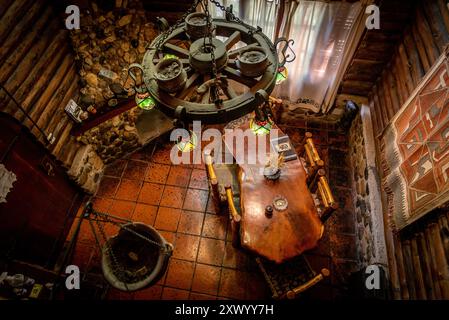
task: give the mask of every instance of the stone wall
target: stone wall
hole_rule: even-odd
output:
[[[364,267],[371,264],[379,264],[387,267],[387,260],[384,234],[384,230],[379,179],[376,167],[374,140],[369,109],[363,105],[361,111],[353,121],[349,134],[349,147],[352,166],[353,199],[355,208],[356,218],[356,228],[358,253],[360,265]]]
[[[102,160],[107,164],[128,154],[134,151],[142,146],[139,137],[136,126],[136,120],[143,110],[137,107],[131,109],[108,120],[85,132],[82,136],[78,137],[78,140],[86,145],[90,145]]]

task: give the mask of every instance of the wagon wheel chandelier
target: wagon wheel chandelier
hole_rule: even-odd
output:
[[[159,108],[169,116],[186,121],[200,120],[205,123],[222,123],[238,118],[252,111],[263,102],[260,97],[265,97],[273,91],[279,69],[286,63],[294,60],[295,56],[290,46],[294,42],[281,37],[273,43],[262,31],[260,27],[255,28],[245,23],[233,14],[232,7],[226,8],[215,0],[196,0],[182,18],[169,28],[164,18],[160,19],[166,27],[148,47],[141,64],[132,64],[129,68],[129,75],[138,83],[135,69],[140,69],[142,84],[135,89],[140,100],[146,95],[155,100]],[[215,5],[225,13],[225,19],[212,19],[208,7],[208,1]],[[199,5],[203,8],[203,12],[195,12]],[[282,44],[282,49],[279,54],[276,48]],[[288,48],[292,54],[285,54]],[[259,90],[263,95],[256,94]]]

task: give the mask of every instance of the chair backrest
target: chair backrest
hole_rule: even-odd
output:
[[[330,214],[338,208],[338,204],[335,200],[330,187],[327,179],[325,175],[325,170],[320,168],[314,178],[314,179],[309,187],[311,192],[314,193],[319,202],[317,207],[319,216],[322,221],[326,221]]]
[[[314,180],[317,173],[320,169],[324,168],[324,161],[321,159],[319,154],[312,139],[312,133],[306,132],[302,141],[300,151],[300,156],[304,159],[307,176],[307,182],[310,187],[312,181]]]

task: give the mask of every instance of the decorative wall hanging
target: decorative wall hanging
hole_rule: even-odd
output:
[[[13,186],[13,184],[17,179],[15,174],[7,169],[3,164],[0,164],[0,203],[7,203],[6,198],[8,194]]]
[[[388,196],[387,198],[390,221],[394,229],[399,230],[408,225],[433,209],[449,201],[449,79],[448,50],[444,53],[430,70],[384,131],[381,138],[381,154],[384,173],[383,183]]]

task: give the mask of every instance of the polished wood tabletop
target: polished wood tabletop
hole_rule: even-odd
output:
[[[285,162],[279,179],[274,181],[266,179],[262,173],[267,160],[257,159],[258,146],[246,139],[243,146],[229,141],[242,139],[244,134],[248,137],[249,120],[242,122],[236,129],[242,129],[225,132],[224,141],[227,148],[233,155],[239,166],[239,178],[242,220],[240,229],[241,243],[243,247],[276,263],[280,263],[301,254],[306,250],[314,248],[322,235],[324,228],[320,220],[311,194],[306,183],[306,173],[299,158]],[[288,207],[281,211],[273,210],[273,216],[269,217],[264,213],[267,205],[273,206],[273,199],[280,194],[288,200]],[[270,144],[272,137],[285,135],[275,124],[268,135],[256,137],[265,140],[266,155],[276,152]],[[238,160],[242,155],[242,147],[245,151],[245,161]],[[229,139],[232,134],[233,139]]]

